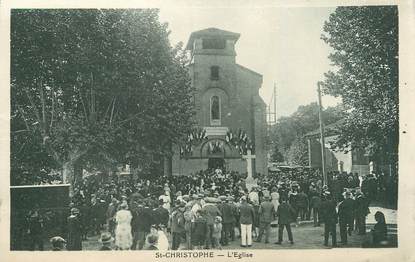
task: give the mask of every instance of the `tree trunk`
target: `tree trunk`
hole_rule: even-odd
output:
[[[168,177],[172,175],[172,155],[173,157],[172,144],[170,140],[166,145],[166,148],[168,152],[163,158],[163,167],[164,175]]]
[[[69,192],[71,198],[73,194],[73,188],[74,170],[74,166],[72,161],[68,161],[63,164],[62,169],[63,183],[70,183]]]
[[[73,185],[75,185],[80,181],[82,180],[83,170],[82,165],[81,167],[80,161],[75,161],[74,164],[74,174]]]
[[[168,177],[172,175],[172,157],[170,156],[164,156],[163,163],[164,161],[164,175]]]

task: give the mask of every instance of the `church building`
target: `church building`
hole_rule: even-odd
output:
[[[189,72],[194,90],[194,100],[196,112],[195,117],[196,125],[193,132],[189,134],[185,145],[175,145],[171,168],[174,175],[186,175],[209,168],[221,168],[246,173],[249,167],[253,172],[267,174],[266,125],[266,106],[259,94],[259,89],[262,84],[262,75],[236,63],[236,57],[235,46],[241,34],[213,28],[193,32],[190,36],[186,48],[190,52],[191,60]]]

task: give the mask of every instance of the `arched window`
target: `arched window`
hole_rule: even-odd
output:
[[[221,125],[221,118],[220,98],[217,96],[212,96],[210,100],[210,119],[211,125]]]

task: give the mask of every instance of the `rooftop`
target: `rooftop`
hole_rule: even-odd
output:
[[[221,36],[228,39],[238,40],[241,34],[215,28],[208,28],[206,29],[201,30],[193,32],[192,32],[187,43],[186,48],[188,50],[192,50],[193,48],[193,43],[196,38],[205,37]]]
[[[338,127],[346,120],[342,119],[334,123],[330,124],[324,126],[324,135],[326,136],[330,136],[337,135],[338,133]],[[320,136],[320,129],[316,129],[316,130],[309,132],[304,135],[304,137],[308,138],[312,137],[316,137]]]

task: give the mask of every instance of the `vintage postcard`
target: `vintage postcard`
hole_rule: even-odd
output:
[[[2,58],[3,106],[2,110],[3,138],[1,201],[2,256],[8,261],[69,259],[96,260],[233,260],[255,261],[260,260],[328,260],[392,260],[413,261],[414,199],[414,182],[408,165],[413,157],[411,112],[413,89],[411,85],[414,7],[410,1],[316,1],[202,2],[180,1],[167,3],[143,1],[113,4],[98,1],[85,4],[78,2],[7,1],[1,4]]]

